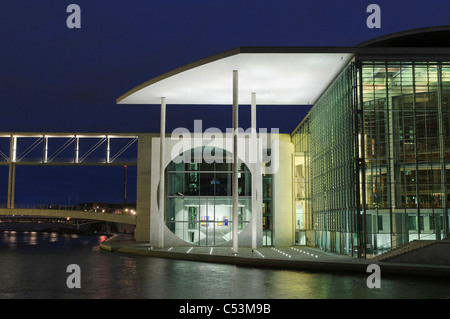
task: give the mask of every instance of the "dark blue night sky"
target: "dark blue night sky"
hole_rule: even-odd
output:
[[[0,61],[1,131],[107,132],[159,132],[159,107],[143,105],[115,105],[116,98],[138,85],[161,74],[195,61],[227,50],[243,46],[353,46],[376,37],[409,29],[450,24],[450,4],[447,0],[411,1],[368,1],[362,0],[340,1],[322,0],[310,1],[288,0],[229,0],[225,1],[207,0],[141,0],[137,1],[75,0],[66,1],[44,0],[1,0],[0,5]],[[193,119],[203,119],[203,124],[224,129],[231,125],[231,106],[211,109],[206,106],[169,106],[167,110],[167,133],[179,126],[193,128]],[[258,110],[258,127],[279,128],[281,132],[291,132],[303,118],[309,108],[301,106],[267,107],[262,105]],[[81,7],[81,29],[70,29],[66,26],[67,6],[73,2]],[[373,2],[381,7],[381,29],[368,29],[366,8]],[[24,173],[18,182],[18,201],[22,200],[19,189],[37,181],[27,182],[25,178],[31,178],[32,173]],[[241,107],[240,123],[245,129],[249,124],[249,107]],[[68,187],[68,193],[93,193],[79,185],[75,190],[66,185],[68,178],[60,187]],[[76,197],[80,201],[79,195],[64,194],[64,203]],[[120,171],[113,183],[122,184]],[[44,173],[39,180],[48,179]]]

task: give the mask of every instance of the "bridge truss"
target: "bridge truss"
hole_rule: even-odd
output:
[[[114,165],[129,166],[133,166],[137,165],[137,146],[138,134],[116,133],[112,134],[102,133],[0,133],[0,165],[9,165],[7,208],[14,208],[15,170],[17,165],[95,165],[110,166]]]

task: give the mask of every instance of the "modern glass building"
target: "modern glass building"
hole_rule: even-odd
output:
[[[239,48],[216,55],[175,70],[142,84],[119,98],[118,104],[161,104],[161,131],[159,137],[141,143],[148,148],[148,167],[138,171],[138,213],[137,238],[156,244],[213,246],[234,244],[239,236],[239,244],[254,247],[267,246],[307,245],[342,254],[368,258],[415,240],[441,240],[449,234],[450,192],[450,45],[444,40],[450,37],[450,27],[438,27],[403,32],[372,40],[355,47],[335,48]],[[309,105],[309,113],[291,134],[268,135],[273,144],[269,148],[272,171],[268,174],[262,162],[254,163],[241,154],[236,167],[224,160],[238,155],[237,148],[212,148],[207,154],[221,154],[223,161],[215,164],[204,157],[200,161],[179,163],[171,153],[175,144],[165,132],[165,102],[172,104],[194,104],[221,105],[233,103],[233,116],[239,103],[252,106],[252,127],[257,128],[253,116],[256,105]],[[195,147],[177,155],[183,157],[196,151]],[[233,117],[233,129],[238,124]],[[236,176],[236,188],[231,187]]]
[[[368,54],[355,55],[354,59],[338,76],[311,109],[306,120],[298,127],[292,135],[296,156],[310,167],[310,184],[305,186],[311,194],[311,205],[307,214],[311,219],[315,246],[334,252],[368,257],[379,254],[414,240],[440,240],[449,234],[450,190],[450,56],[433,54],[433,50],[421,55],[422,48],[430,46],[427,40],[442,47],[441,36],[445,33],[426,30],[429,32],[402,35],[372,42],[368,46],[383,47],[388,43],[392,47],[398,45],[415,47],[410,54],[399,54],[395,49],[381,57]],[[297,197],[297,202],[301,202],[303,198]],[[307,143],[298,142],[306,139]]]

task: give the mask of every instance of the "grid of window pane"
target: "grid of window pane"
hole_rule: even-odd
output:
[[[448,185],[450,144],[448,143],[449,133],[449,118],[450,70],[448,64],[435,62],[362,62],[361,72],[363,124],[358,133],[363,134],[363,162],[365,181],[362,203],[365,215],[366,246],[369,254],[377,254],[416,239],[441,239],[448,230],[449,189]]]
[[[190,159],[190,161],[174,161],[169,164],[166,170],[167,189],[166,224],[171,231],[178,237],[191,244],[205,246],[219,245],[231,240],[232,226],[232,169],[231,164],[226,163],[225,154],[222,162],[198,161],[198,156],[194,156],[196,150],[190,150],[191,156],[179,155],[184,159]],[[242,162],[239,166],[238,191],[239,195],[238,206],[238,232],[242,231],[248,224],[251,218],[251,174],[246,166]]]
[[[311,196],[311,206],[316,244],[320,248],[343,253],[356,253],[360,256],[376,255],[416,239],[441,239],[448,235],[450,198],[450,62],[427,62],[357,61],[342,72],[309,112],[308,118],[291,136],[297,155],[306,156],[310,162],[309,188]],[[306,131],[309,139],[302,138]]]
[[[357,233],[357,223],[356,218],[358,209],[356,185],[357,177],[356,171],[357,159],[356,152],[355,123],[355,66],[353,63],[346,67],[313,107],[310,112],[310,138],[311,194],[313,221],[313,226],[316,231],[316,247],[347,254],[353,254],[354,245],[352,233]]]

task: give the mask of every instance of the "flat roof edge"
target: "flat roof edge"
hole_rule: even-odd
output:
[[[116,104],[120,104],[124,99],[136,92],[148,86],[183,72],[206,64],[212,62],[238,54],[274,54],[281,53],[279,54],[300,53],[353,53],[354,48],[348,47],[238,47],[233,49],[204,58],[188,64],[165,73],[143,83],[126,92],[116,99]]]
[[[116,99],[116,104],[128,104],[124,100],[128,97],[144,88],[163,80],[178,74],[212,62],[216,61],[239,54],[300,54],[298,53],[312,54],[316,53],[319,54],[334,53],[353,54],[357,60],[365,59],[370,59],[385,58],[388,54],[390,59],[400,58],[405,59],[410,59],[414,55],[416,60],[421,58],[440,59],[449,59],[450,53],[450,48],[440,47],[372,47],[239,47],[204,58],[175,69],[158,76],[135,87],[125,93]]]

